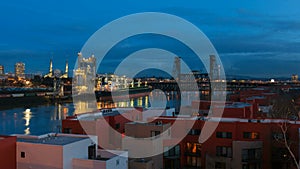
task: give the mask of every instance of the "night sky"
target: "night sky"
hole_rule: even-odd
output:
[[[268,1],[254,0],[249,1],[233,0],[213,0],[207,1],[191,0],[187,1],[167,0],[154,0],[150,1],[140,0],[114,0],[104,1],[94,0],[86,1],[56,0],[46,1],[30,0],[22,0],[0,1],[0,16],[1,24],[0,31],[0,64],[5,66],[5,72],[13,71],[14,62],[26,62],[26,73],[47,73],[49,60],[53,58],[54,69],[64,69],[65,60],[69,60],[71,69],[74,65],[77,54],[90,36],[104,25],[115,19],[129,14],[141,12],[162,12],[176,15],[193,23],[207,35],[219,53],[227,74],[260,77],[272,77],[291,76],[291,74],[300,74],[300,0],[272,0]],[[126,41],[126,47],[133,47],[137,45],[135,41]],[[104,65],[109,70],[109,65]]]

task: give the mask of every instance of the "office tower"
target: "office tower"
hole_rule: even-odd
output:
[[[25,76],[25,64],[21,62],[19,62],[15,64],[15,76],[18,78],[23,78],[24,80]]]
[[[4,70],[4,66],[2,65],[0,65],[0,75],[4,75],[5,74]]]
[[[95,88],[95,81],[94,81],[96,74],[96,59],[94,55],[93,55],[88,58],[84,58],[81,53],[78,53],[77,68],[75,68],[74,73],[74,78],[75,76],[74,83],[76,85],[76,89],[77,89],[79,93],[90,93],[94,92]]]
[[[292,82],[298,82],[298,75],[294,74],[293,74],[291,78],[292,80]]]

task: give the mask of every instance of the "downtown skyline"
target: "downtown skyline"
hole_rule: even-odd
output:
[[[53,59],[54,68],[64,70],[65,60],[69,61],[71,71],[73,68],[77,57],[77,53],[92,34],[104,25],[117,18],[134,13],[151,11],[169,13],[183,18],[191,22],[204,32],[214,45],[220,56],[227,75],[239,75],[255,77],[289,77],[293,74],[300,74],[300,52],[299,47],[300,41],[299,37],[300,13],[297,8],[300,3],[294,0],[285,2],[277,1],[269,1],[263,4],[257,0],[249,2],[232,1],[231,3],[224,1],[197,2],[193,1],[186,3],[179,1],[155,1],[151,2],[131,1],[112,1],[103,3],[96,1],[84,2],[58,1],[40,2],[31,0],[26,2],[20,1],[0,2],[4,9],[0,12],[3,25],[1,29],[0,51],[1,65],[4,65],[6,72],[13,72],[13,67],[16,62],[25,62],[27,73],[47,73],[50,59]],[[115,49],[121,51],[125,48],[143,47],[143,43],[147,44],[152,42],[128,40]],[[106,69],[110,72],[109,63]],[[198,70],[202,70],[201,66]]]

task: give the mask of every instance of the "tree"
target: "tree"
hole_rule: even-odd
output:
[[[294,142],[288,138],[289,129],[292,121],[294,121],[298,119],[298,111],[294,102],[296,96],[290,93],[280,93],[280,95],[274,101],[274,102],[271,114],[273,118],[280,119],[282,120],[278,124],[280,129],[281,135],[281,137],[276,137],[275,139],[280,143],[282,143],[287,150],[291,157],[295,166],[299,169],[300,168],[298,160],[295,155],[291,147]],[[298,151],[299,150],[295,151],[298,152]]]

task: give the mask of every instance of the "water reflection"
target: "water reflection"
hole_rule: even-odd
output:
[[[75,110],[74,114],[80,114],[88,112],[90,112],[101,109],[117,108],[125,108],[132,107],[130,108],[137,107],[144,107],[148,108],[150,103],[149,102],[149,96],[143,96],[145,97],[134,98],[130,98],[130,100],[128,101],[124,100],[116,102],[110,101],[103,101],[95,103],[96,102],[80,101],[74,103]]]
[[[166,101],[164,106],[177,108],[180,105],[188,105],[193,100],[197,99],[197,95],[191,92],[184,94],[179,98],[177,92],[170,92],[166,94],[164,93],[151,93],[151,95],[145,97],[135,98],[131,98],[127,102],[126,100],[115,103],[111,101],[103,101],[98,103],[84,102],[71,103],[53,104],[44,105],[36,107],[31,107],[31,111],[24,111],[24,108],[16,108],[8,110],[0,111],[0,134],[6,135],[13,134],[28,134],[39,135],[51,132],[58,132],[61,127],[61,121],[67,117],[75,114],[84,113],[98,109],[106,108],[125,107],[136,107],[138,106],[148,108],[155,105],[155,104],[151,102],[151,97],[155,96],[155,100],[160,103],[164,100]]]
[[[24,115],[23,119],[25,120],[25,125],[26,129],[24,130],[24,134],[29,135],[30,133],[30,126],[29,128],[30,124],[30,121],[32,117],[32,113],[30,109],[26,109],[23,113]]]

